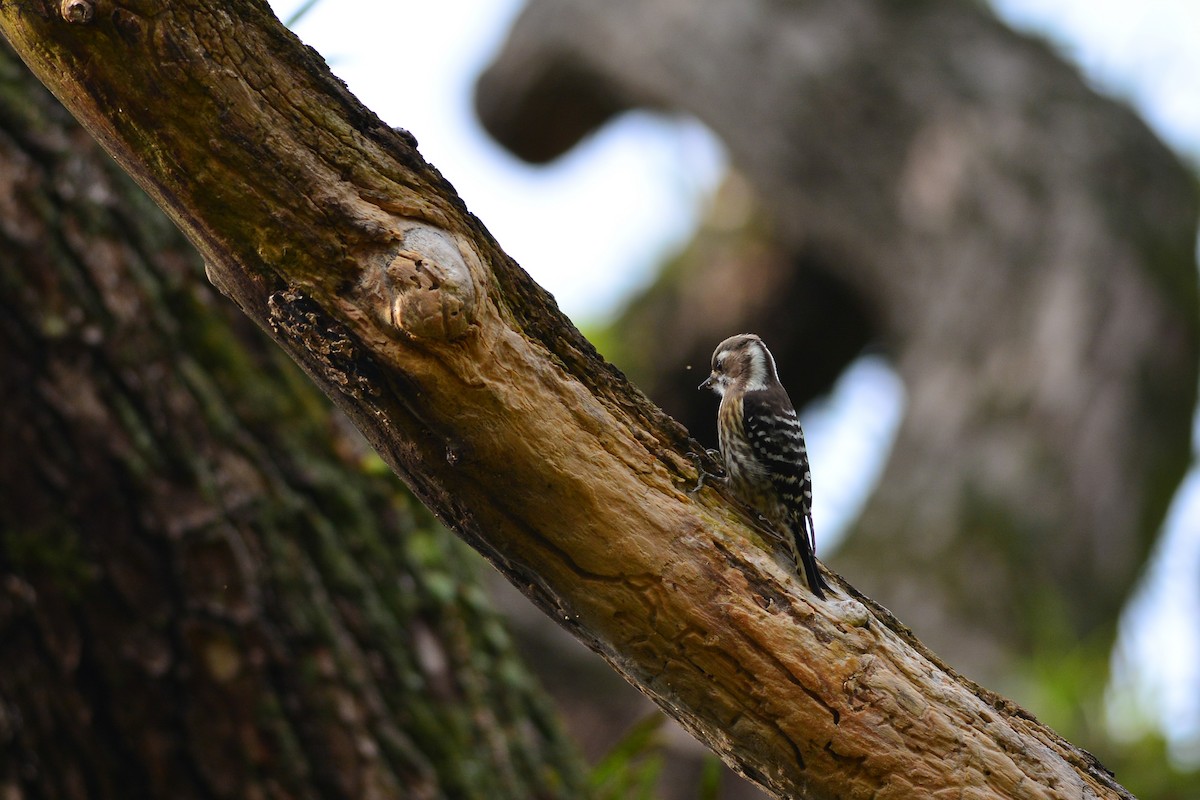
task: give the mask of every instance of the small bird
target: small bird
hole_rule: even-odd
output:
[[[719,446],[731,488],[740,499],[763,516],[788,544],[798,570],[802,568],[811,591],[822,600],[828,587],[815,564],[815,535],[811,513],[811,475],[802,429],[788,394],[779,380],[774,358],[757,334],[738,334],[719,343],[712,357],[710,376],[697,388],[710,388],[722,397],[718,413]]]

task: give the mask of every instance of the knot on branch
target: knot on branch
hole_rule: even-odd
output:
[[[376,296],[386,305],[378,310],[383,320],[405,333],[417,338],[453,341],[465,335],[476,318],[477,296],[469,269],[455,242],[447,233],[428,226],[415,226],[404,232],[400,250],[384,268]]]
[[[62,0],[60,10],[63,18],[66,22],[76,24],[88,24],[93,20],[95,13],[95,5],[93,0]]]

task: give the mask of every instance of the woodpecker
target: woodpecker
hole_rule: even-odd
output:
[[[802,569],[810,590],[821,600],[829,587],[822,578],[815,562],[815,535],[811,513],[811,474],[802,430],[788,394],[780,382],[773,356],[759,337],[753,334],[738,334],[719,343],[712,357],[710,376],[697,388],[714,390],[721,398],[718,414],[719,446],[730,486],[739,499],[761,514],[790,548],[797,570]]]

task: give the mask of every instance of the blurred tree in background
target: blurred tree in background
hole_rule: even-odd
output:
[[[882,478],[844,544],[829,561],[860,589],[888,606],[956,668],[1024,703],[1069,737],[1100,754],[1130,788],[1146,797],[1191,797],[1192,776],[1172,774],[1155,743],[1124,749],[1108,740],[1100,712],[1119,612],[1129,598],[1189,459],[1198,351],[1195,245],[1199,210],[1194,177],[1126,107],[1100,96],[1044,44],[1012,32],[979,3],[721,2],[531,0],[477,87],[477,108],[488,131],[515,154],[538,164],[557,157],[612,117],[634,107],[693,114],[723,139],[735,170],[694,241],[604,335],[611,357],[701,440],[714,445],[714,402],[694,389],[716,341],[749,330],[768,340],[797,404],[816,398],[864,351],[885,354],[903,381],[908,404]]]

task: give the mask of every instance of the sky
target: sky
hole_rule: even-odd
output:
[[[516,161],[487,137],[472,114],[471,86],[520,9],[521,0],[442,0],[436,3],[326,0],[317,2],[294,27],[300,38],[317,49],[356,95],[388,123],[409,129],[419,140],[421,153],[445,175],[510,255],[555,296],[563,310],[579,324],[602,319],[652,277],[652,267],[687,240],[726,163],[720,143],[697,122],[638,113],[622,116],[550,166],[534,167]],[[1136,108],[1165,141],[1195,164],[1200,164],[1200,2],[1192,0],[995,0],[994,7],[1010,24],[1051,41],[1100,91],[1122,98]],[[1166,731],[1178,762],[1200,766],[1200,472],[1193,471],[1176,500],[1140,589],[1123,616],[1109,703],[1110,728],[1131,739],[1151,725]],[[814,511],[825,548],[832,544],[868,495],[904,409],[903,388],[894,373],[879,359],[863,358],[847,371],[828,399],[803,411],[813,469],[832,490],[817,495]],[[303,4],[301,0],[271,0],[277,14],[285,20]],[[1200,440],[1200,416],[1192,444]]]

